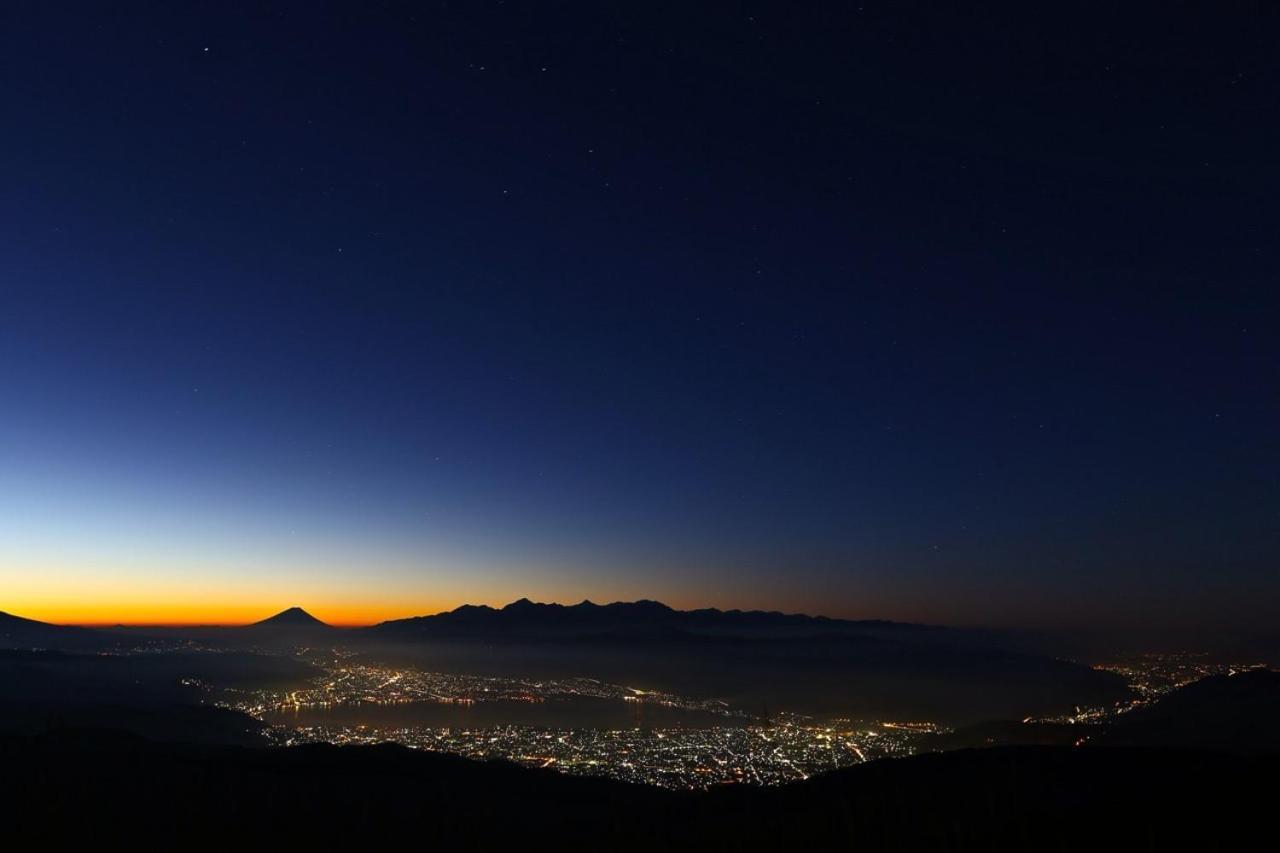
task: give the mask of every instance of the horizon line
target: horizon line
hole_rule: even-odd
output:
[[[130,628],[147,629],[243,628],[250,627],[293,609],[299,609],[328,626],[341,629],[371,627],[388,622],[437,616],[465,607],[488,608],[499,612],[509,606],[523,602],[546,606],[574,607],[586,604],[602,607],[620,604],[655,603],[678,612],[688,612],[696,610],[715,610],[720,612],[769,613],[839,621],[896,622],[923,625],[943,625],[939,623],[869,617],[831,616],[797,610],[784,610],[776,608],[719,607],[708,605],[684,608],[667,604],[659,599],[644,597],[627,600],[619,599],[602,603],[586,598],[568,603],[557,601],[535,601],[527,596],[521,596],[499,605],[463,603],[430,612],[421,612],[406,616],[398,616],[370,621],[328,620],[321,619],[305,607],[294,605],[271,611],[261,617],[243,621],[177,620],[155,620],[131,621],[119,619],[105,619],[56,621],[23,616],[19,613],[0,608],[0,612],[57,626],[96,629]]]

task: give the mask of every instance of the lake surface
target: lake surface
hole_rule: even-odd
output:
[[[518,725],[558,728],[626,729],[631,728],[708,728],[743,724],[743,719],[652,704],[582,697],[569,697],[538,702],[504,701],[478,702],[470,705],[430,702],[391,704],[364,703],[273,712],[264,716],[265,721],[272,724],[298,726],[321,725],[344,726],[365,725],[378,728],[393,728],[414,726],[438,728],[467,728]]]

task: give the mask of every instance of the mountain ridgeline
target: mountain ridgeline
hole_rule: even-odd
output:
[[[600,605],[587,600],[574,605],[536,603],[524,598],[500,608],[469,604],[438,614],[383,622],[367,630],[373,635],[391,638],[450,638],[511,636],[527,639],[541,636],[551,638],[610,635],[654,636],[681,634],[732,635],[794,635],[855,632],[867,636],[885,634],[958,637],[961,632],[943,628],[878,620],[853,621],[771,611],[722,610],[709,608],[681,611],[651,599]]]
[[[390,621],[366,628],[346,629],[329,626],[296,606],[249,626],[97,630],[53,625],[10,617],[0,620],[0,647],[84,651],[187,639],[228,649],[275,648],[290,653],[298,647],[338,643],[440,671],[523,677],[590,677],[702,697],[712,697],[767,714],[770,707],[811,714],[923,719],[955,724],[1026,716],[1123,698],[1128,690],[1119,677],[1044,655],[1019,652],[995,633],[876,620],[855,621],[775,612],[704,609],[681,611],[653,601],[566,605],[534,603],[523,598],[502,608],[466,605],[437,615]]]
[[[21,617],[0,611],[0,648],[39,648],[52,649],[81,648],[85,649],[96,648],[109,644],[110,638],[106,632],[82,627],[58,625]]]

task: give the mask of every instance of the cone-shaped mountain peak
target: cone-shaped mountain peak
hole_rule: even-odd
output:
[[[294,606],[274,615],[253,625],[260,627],[329,627],[324,623],[317,619],[300,607]]]

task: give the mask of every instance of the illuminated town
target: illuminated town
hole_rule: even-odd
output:
[[[781,784],[876,758],[909,755],[919,732],[909,729],[884,728],[845,733],[829,728],[785,723],[773,725],[696,728],[605,730],[589,729],[551,729],[523,726],[500,726],[472,729],[426,728],[377,729],[363,726],[311,726],[273,732],[279,743],[287,745],[316,742],[347,744],[398,743],[412,748],[448,752],[482,760],[499,759],[570,773],[605,776],[623,781],[695,790],[725,783]]]
[[[943,730],[933,723],[845,719],[821,720],[786,712],[765,720],[715,699],[699,699],[586,678],[535,679],[434,672],[370,663],[347,649],[319,652],[311,648],[300,654],[324,673],[299,689],[217,690],[215,704],[239,710],[267,723],[264,736],[278,746],[318,743],[349,745],[393,743],[416,749],[449,753],[480,760],[506,760],[524,765],[678,789],[702,789],[732,783],[774,785],[806,779],[812,775],[876,759],[908,756],[930,748],[928,737]],[[492,724],[441,725],[359,722],[290,717],[297,712],[424,703],[433,706],[471,706],[502,703],[563,704],[584,700],[615,707],[671,709],[697,716],[698,724],[625,726]],[[1026,723],[1100,724],[1149,703],[1179,687],[1208,676],[1247,670],[1249,665],[1217,663],[1202,655],[1149,655],[1095,666],[1126,677],[1134,696],[1112,705],[1076,708],[1067,713],[1025,718]]]
[[[717,700],[698,700],[662,692],[621,686],[587,678],[549,679],[522,679],[422,671],[405,667],[391,667],[355,661],[350,653],[335,650],[332,657],[312,658],[312,662],[324,669],[326,674],[311,687],[289,691],[269,690],[227,691],[236,698],[222,703],[256,717],[275,711],[366,703],[381,704],[399,704],[417,702],[472,704],[480,702],[543,702],[548,700],[576,698],[610,700],[699,712],[730,718],[747,718],[744,714]]]
[[[913,755],[922,736],[938,731],[932,723],[833,721],[823,724],[797,714],[784,714],[764,723],[720,701],[696,699],[582,678],[537,680],[440,673],[362,663],[342,651],[318,660],[326,672],[309,687],[295,690],[224,691],[219,703],[267,721],[282,712],[356,705],[390,705],[423,702],[469,705],[496,702],[545,702],[585,699],[654,706],[713,715],[720,719],[712,725],[612,728],[515,725],[462,726],[310,724],[269,726],[265,734],[275,744],[331,743],[349,745],[392,742],[415,749],[446,752],[483,760],[504,760],[576,774],[605,776],[625,781],[683,789],[700,789],[726,783],[780,784],[873,759]]]

